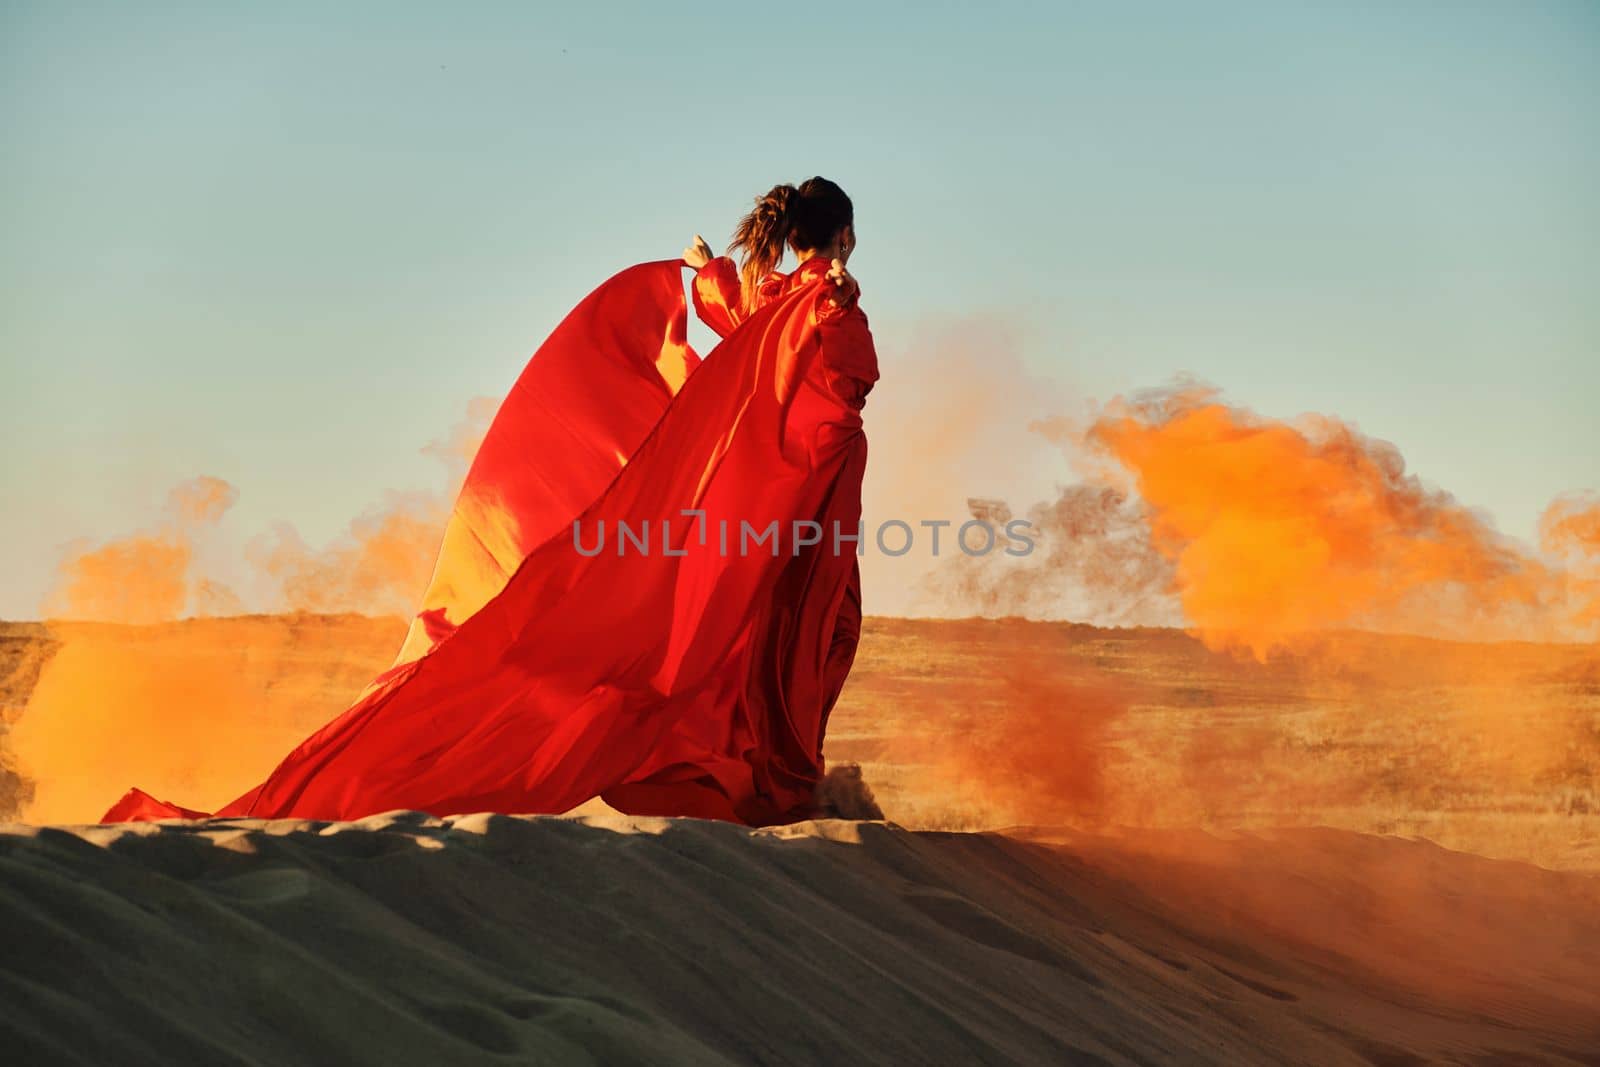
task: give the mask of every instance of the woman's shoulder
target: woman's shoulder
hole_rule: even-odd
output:
[[[797,265],[792,271],[786,272],[773,270],[758,284],[756,292],[759,302],[764,304],[808,283],[826,274],[829,264],[818,257],[814,257]]]

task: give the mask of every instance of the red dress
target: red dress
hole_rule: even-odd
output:
[[[703,816],[763,825],[806,817],[822,774],[825,725],[854,657],[861,616],[857,553],[866,444],[860,412],[878,371],[871,335],[859,306],[834,306],[819,258],[765,280],[752,310],[742,309],[735,265],[719,258],[696,273],[694,309],[724,339],[702,362],[688,346],[680,260],[642,264],[615,275],[582,302],[537,352],[504,402],[474,462],[446,530],[436,571],[400,657],[350,708],[290,753],[267,780],[216,813],[231,816],[351,819],[387,810],[561,812],[597,795],[627,813]],[[107,813],[106,822],[202,816],[134,789]]]

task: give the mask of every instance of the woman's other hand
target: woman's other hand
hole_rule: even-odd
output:
[[[693,243],[684,249],[682,257],[691,268],[698,270],[715,258],[715,254],[703,237],[697,234],[694,238]]]
[[[844,261],[835,257],[832,262],[826,278],[833,288],[829,298],[835,305],[844,306],[855,296],[859,288],[855,278],[847,270]]]

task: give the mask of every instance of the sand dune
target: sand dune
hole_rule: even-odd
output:
[[[0,959],[0,1031],[20,1062],[141,1063],[347,1062],[936,1063],[1595,1063],[1600,1043],[1600,879],[1450,852],[1431,844],[1326,829],[1213,837],[1195,831],[1120,835],[913,832],[880,823],[817,822],[764,831],[690,820],[477,816],[443,819],[400,812],[352,823],[221,821],[118,827],[7,827],[0,835],[0,885],[7,945]]]

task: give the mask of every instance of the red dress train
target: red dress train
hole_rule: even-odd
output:
[[[387,810],[561,812],[597,795],[627,813],[703,816],[761,825],[807,817],[823,768],[822,744],[828,716],[853,660],[861,617],[857,551],[866,445],[860,412],[878,370],[865,314],[831,303],[824,260],[766,279],[753,312],[743,315],[734,264],[719,258],[697,272],[692,290],[696,311],[724,340],[701,362],[688,345],[680,260],[625,269],[589,295],[541,346],[507,397],[480,447],[447,527],[435,573],[395,666],[377,678],[353,706],[293,750],[264,782],[216,813],[228,816],[351,819]],[[106,814],[106,822],[203,816],[133,789]]]

